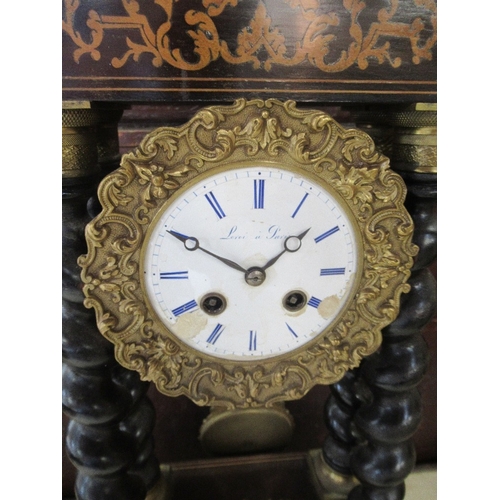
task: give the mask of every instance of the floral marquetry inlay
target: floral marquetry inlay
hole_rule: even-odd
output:
[[[152,381],[166,395],[186,395],[198,404],[229,408],[267,406],[280,401],[300,398],[316,384],[331,384],[339,380],[347,370],[358,365],[362,358],[374,352],[381,344],[381,329],[397,317],[401,293],[409,291],[408,279],[417,249],[412,243],[413,224],[403,205],[406,189],[402,179],[390,169],[388,159],[377,152],[371,139],[360,130],[346,130],[322,111],[298,109],[292,101],[237,100],[232,106],[215,106],[202,109],[184,126],[159,128],[146,136],[135,151],[124,156],[120,168],[106,177],[98,189],[103,211],[86,227],[88,253],[80,258],[86,307],[94,307],[100,332],[115,345],[116,358],[124,366],[138,371],[143,379]],[[223,359],[198,350],[179,340],[151,309],[142,274],[142,263],[148,231],[179,191],[212,173],[225,172],[237,165],[283,166],[294,174],[317,180],[345,209],[360,247],[360,264],[352,285],[354,289],[340,315],[312,341],[284,355],[252,360]],[[206,6],[211,15],[235,2],[207,2]],[[290,2],[303,8],[316,2]]]
[[[404,62],[415,64],[432,59],[432,51],[436,43],[436,2],[432,0],[389,0],[382,2],[379,10],[370,13],[371,22],[362,21],[369,2],[361,0],[345,0],[334,4],[318,0],[284,0],[279,4],[285,14],[278,15],[270,2],[260,1],[251,3],[253,14],[244,27],[240,27],[234,39],[230,39],[219,22],[220,18],[229,11],[232,17],[250,6],[240,0],[201,0],[195,8],[184,11],[183,2],[172,0],[155,0],[155,9],[147,10],[141,2],[134,0],[121,0],[122,8],[113,15],[106,12],[106,4],[92,9],[85,0],[64,0],[63,29],[74,44],[73,59],[78,64],[83,57],[90,57],[95,61],[109,56],[108,37],[121,35],[127,48],[113,54],[109,61],[114,69],[136,63],[144,58],[154,67],[168,66],[190,72],[200,71],[218,60],[233,65],[249,64],[255,70],[262,69],[268,72],[275,67],[295,67],[305,63],[325,73],[340,73],[354,65],[363,70],[372,65],[388,64],[396,69]],[[405,40],[409,46],[410,60],[404,61],[393,45],[394,40]],[[76,17],[86,16],[86,27],[76,27]],[[279,21],[285,15],[294,25],[281,27]],[[189,54],[178,46],[180,37],[190,48]],[[406,12],[401,22],[402,10]]]

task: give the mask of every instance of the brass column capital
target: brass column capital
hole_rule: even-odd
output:
[[[62,170],[63,178],[73,178],[89,176],[99,173],[102,164],[116,162],[119,155],[119,148],[117,128],[120,119],[123,113],[123,108],[112,105],[98,105],[87,102],[63,102],[62,111]]]
[[[391,165],[395,170],[409,172],[431,174],[437,174],[437,103],[416,103],[408,106],[367,106],[363,108],[356,108],[351,110],[351,116],[356,125],[371,136],[380,152],[384,154],[390,158]]]

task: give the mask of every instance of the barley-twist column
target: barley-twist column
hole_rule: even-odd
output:
[[[358,443],[358,439],[355,433],[352,424],[355,413],[362,401],[362,391],[360,387],[359,369],[355,369],[346,373],[340,381],[330,386],[330,395],[326,402],[324,409],[325,423],[329,432],[321,450],[315,450],[311,453],[312,469],[314,473],[313,479],[317,490],[322,499],[327,500],[345,499],[357,483],[352,473],[350,463],[352,450]]]
[[[119,366],[114,358],[113,347],[97,330],[94,311],[84,308],[78,257],[86,252],[83,228],[97,209],[95,197],[96,186],[102,175],[117,165],[117,124],[122,111],[103,108],[73,108],[68,106],[63,112],[63,307],[63,410],[70,419],[66,440],[68,456],[77,469],[75,492],[78,500],[143,500],[148,492],[158,484],[160,477],[158,463],[154,457],[151,433],[154,423],[154,410],[146,395],[148,384],[141,382],[138,375]]]
[[[421,401],[418,388],[426,369],[428,356],[427,347],[421,332],[434,315],[436,302],[436,282],[428,267],[436,257],[436,111],[434,107],[417,105],[406,109],[398,109],[388,113],[377,123],[392,128],[393,140],[390,155],[392,168],[400,173],[405,179],[409,192],[406,205],[415,223],[414,241],[420,248],[409,282],[412,287],[409,294],[402,296],[400,313],[396,321],[383,330],[383,343],[376,353],[363,361],[360,370],[361,376],[369,390],[369,400],[361,404],[354,417],[354,422],[362,442],[352,451],[350,468],[361,484],[351,491],[348,500],[403,500],[405,493],[404,481],[413,469],[416,459],[412,438],[421,420]]]

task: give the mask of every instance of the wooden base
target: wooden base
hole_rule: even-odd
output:
[[[320,449],[307,452],[263,454],[223,458],[210,458],[161,465],[162,478],[149,492],[145,500],[233,500],[346,500],[350,489],[358,483],[355,479],[342,476],[324,468],[321,464]],[[408,478],[406,499],[411,500],[431,499],[436,497],[436,465],[420,465]],[[76,500],[65,496],[62,500]]]
[[[308,453],[274,454],[256,455],[226,458],[214,458],[203,460],[176,463],[162,466],[162,472],[168,483],[168,493],[164,500],[224,500],[313,500],[318,498],[309,470],[308,459]]]

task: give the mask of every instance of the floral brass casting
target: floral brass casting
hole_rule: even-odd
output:
[[[98,327],[103,335],[115,345],[115,356],[123,366],[138,371],[142,379],[153,381],[161,392],[171,396],[186,395],[199,405],[219,406],[225,408],[269,406],[276,402],[300,398],[316,384],[331,384],[339,380],[347,370],[358,365],[362,358],[374,352],[381,344],[381,329],[397,317],[401,293],[409,291],[408,279],[417,249],[412,243],[413,223],[403,205],[406,189],[401,177],[389,169],[388,159],[376,151],[369,136],[358,130],[346,130],[322,111],[297,109],[293,101],[261,100],[248,101],[240,99],[231,106],[215,106],[203,109],[182,127],[162,127],[148,134],[137,149],[123,157],[121,167],[104,179],[98,190],[103,210],[86,228],[88,253],[80,258],[86,306],[95,308]],[[202,172],[243,162],[283,165],[298,172],[305,171],[324,180],[347,205],[358,228],[364,252],[358,290],[339,321],[318,337],[315,343],[292,351],[287,357],[247,362],[217,360],[181,344],[150,312],[141,283],[140,268],[141,250],[149,224],[175,191]]]

